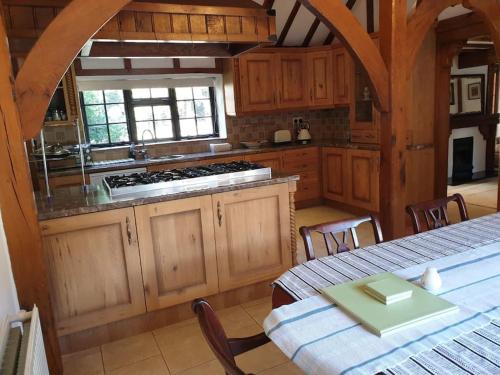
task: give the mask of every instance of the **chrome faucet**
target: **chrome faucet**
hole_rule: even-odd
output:
[[[141,137],[142,145],[142,149],[144,157],[144,159],[148,159],[149,157],[145,143],[144,136],[147,131],[151,136],[151,139],[154,140],[154,136],[153,132],[149,129],[145,129],[142,133]]]

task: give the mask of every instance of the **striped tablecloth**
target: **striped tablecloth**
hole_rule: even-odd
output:
[[[422,234],[331,257],[327,257],[305,263],[292,269],[275,282],[301,302],[272,311],[265,323],[265,330],[274,342],[307,373],[321,374],[340,373],[365,374],[381,371],[391,374],[500,374],[500,267],[500,214],[495,214]],[[321,288],[374,274],[388,271],[412,281],[416,280],[427,265],[437,266],[444,274],[445,286],[441,292],[445,298],[460,306],[460,314],[452,316],[381,339],[366,332],[364,328],[318,294]]]

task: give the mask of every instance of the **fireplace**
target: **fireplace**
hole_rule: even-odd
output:
[[[453,139],[453,158],[452,181],[452,185],[455,185],[470,181],[472,180],[473,174],[473,159],[474,137],[467,137],[463,138]]]

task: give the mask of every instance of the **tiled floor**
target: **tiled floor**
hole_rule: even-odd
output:
[[[497,205],[498,183],[498,178],[494,177],[456,186],[448,186],[448,193],[450,194],[459,193],[463,195],[468,207],[472,205],[496,210]]]
[[[207,345],[195,319],[191,319],[186,321],[146,333],[103,345],[99,347],[68,355],[63,358],[65,374],[76,375],[111,374],[119,375],[138,374],[158,375],[163,374],[202,375],[225,374]],[[262,322],[272,308],[270,298],[264,298],[227,309],[216,311],[229,337],[249,336],[262,331]],[[302,373],[295,365],[288,360],[274,344],[269,344],[238,357],[237,362],[245,371],[260,374],[293,375]],[[296,211],[297,227],[346,218],[353,215],[325,206],[319,206]],[[369,225],[361,225],[359,232],[360,245],[365,246],[374,242],[373,234]],[[497,211],[482,204],[478,205],[467,203],[471,217],[481,216]],[[305,259],[303,241],[298,236],[298,256],[300,263]],[[318,239],[315,245],[318,257],[326,254],[324,243]],[[453,218],[457,213],[452,209],[450,214]]]

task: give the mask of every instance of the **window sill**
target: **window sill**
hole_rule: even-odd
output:
[[[208,137],[206,138],[197,138],[181,140],[177,141],[177,140],[170,141],[148,142],[146,140],[146,147],[154,146],[159,145],[179,145],[192,143],[197,142],[221,141],[227,140],[227,137]],[[128,149],[130,148],[130,145],[119,145],[121,146],[97,147],[91,147],[92,152],[107,151],[111,150]],[[142,142],[138,142],[134,144],[137,146],[142,146]]]

